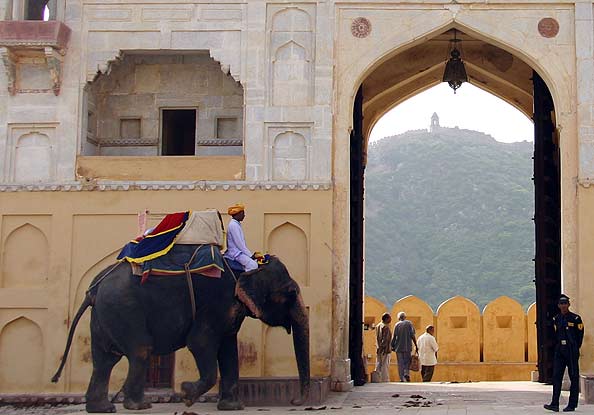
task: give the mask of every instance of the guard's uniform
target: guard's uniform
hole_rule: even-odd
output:
[[[579,395],[579,350],[582,344],[584,332],[584,328],[582,320],[580,316],[569,311],[566,315],[559,313],[553,319],[555,334],[555,349],[553,365],[553,393],[551,405],[559,407],[559,400],[564,373],[567,366],[571,382],[570,393],[568,407],[573,408],[577,407]]]

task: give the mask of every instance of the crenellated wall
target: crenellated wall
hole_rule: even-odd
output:
[[[417,338],[424,333],[427,326],[432,324],[435,328],[435,336],[439,346],[438,359],[433,381],[464,381],[530,380],[532,371],[536,370],[536,354],[535,303],[526,312],[518,302],[504,295],[488,303],[481,313],[478,307],[469,299],[459,296],[444,301],[435,312],[426,302],[414,296],[410,295],[399,300],[388,310],[384,304],[370,296],[365,296],[365,320],[364,347],[369,373],[374,370],[376,359],[375,327],[381,320],[382,313],[389,312],[392,317],[392,327],[396,324],[398,312],[404,311],[415,327]],[[393,382],[398,380],[396,356],[392,353],[390,371],[390,378]],[[421,381],[420,372],[412,372],[411,381]]]

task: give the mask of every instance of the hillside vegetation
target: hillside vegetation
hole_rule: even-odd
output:
[[[502,295],[510,296],[526,306],[534,301],[534,225],[532,220],[534,208],[534,191],[532,177],[533,144],[529,142],[502,143],[483,133],[455,128],[439,128],[432,133],[420,129],[369,144],[366,174],[366,203],[365,222],[366,230],[365,294],[373,296],[390,306],[399,298],[412,294],[428,302],[435,310],[440,303],[454,295],[462,295],[476,302],[481,309],[490,301]]]

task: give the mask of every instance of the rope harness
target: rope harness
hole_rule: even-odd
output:
[[[186,272],[186,279],[188,286],[190,296],[190,300],[192,312],[192,318],[194,322],[196,319],[196,307],[195,294],[193,288],[193,283],[191,274],[190,265],[194,259],[197,253],[203,245],[199,245],[195,250],[192,255],[188,262],[184,264],[185,274]]]

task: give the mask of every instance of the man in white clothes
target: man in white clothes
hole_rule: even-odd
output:
[[[253,253],[247,248],[243,231],[241,224],[245,217],[245,206],[242,204],[236,204],[228,208],[228,214],[233,217],[229,222],[227,230],[227,250],[224,255],[224,257],[235,261],[241,264],[245,272],[257,269],[259,264],[253,259]]]
[[[433,375],[435,366],[437,363],[437,357],[438,345],[434,336],[434,326],[430,325],[426,327],[426,332],[419,337],[417,341],[419,354],[419,358],[421,366],[421,373],[423,382],[430,382]]]

